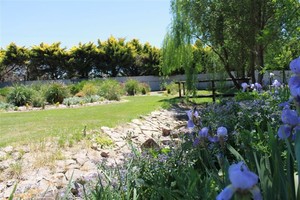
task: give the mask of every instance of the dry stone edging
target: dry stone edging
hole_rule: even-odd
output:
[[[114,142],[114,148],[102,148],[94,144],[88,148],[71,148],[61,150],[65,158],[55,161],[52,165],[41,166],[37,169],[33,167],[34,153],[26,146],[19,148],[15,148],[10,146],[0,149],[0,199],[7,199],[10,195],[15,185],[17,185],[15,196],[22,199],[27,199],[43,197],[42,199],[57,199],[63,195],[70,180],[74,180],[74,186],[71,192],[75,195],[79,195],[76,199],[80,199],[80,183],[88,181],[95,184],[100,174],[97,165],[103,161],[112,166],[117,164],[121,164],[126,158],[126,154],[131,153],[131,148],[128,144],[127,140],[131,140],[132,144],[137,148],[147,148],[148,142],[155,147],[159,146],[161,147],[170,145],[171,141],[178,139],[178,134],[186,132],[185,126],[186,122],[181,120],[176,119],[176,115],[186,115],[181,109],[172,109],[170,110],[158,110],[127,123],[114,128],[104,127],[100,127],[101,131],[109,136]],[[53,144],[47,144],[49,148],[53,148]],[[175,127],[181,127],[180,129],[174,130]],[[22,168],[18,173],[18,166]],[[18,155],[21,151],[23,155]]]

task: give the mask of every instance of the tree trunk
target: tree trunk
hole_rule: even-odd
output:
[[[261,84],[262,84],[262,82],[264,74],[262,72],[261,74],[263,67],[264,69],[264,49],[262,45],[259,45],[258,48],[258,73],[259,71],[258,75],[258,79],[257,82]]]

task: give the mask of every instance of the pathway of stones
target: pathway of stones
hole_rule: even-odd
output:
[[[114,145],[107,147],[102,147],[97,143],[92,140],[87,143],[87,139],[83,140],[72,147],[66,148],[60,148],[57,142],[45,141],[38,144],[15,147],[10,146],[0,149],[0,199],[7,199],[13,191],[15,185],[17,184],[16,190],[14,194],[16,198],[25,199],[56,199],[63,195],[70,181],[75,188],[71,193],[72,198],[81,199],[76,189],[82,181],[96,182],[100,174],[97,166],[104,161],[109,165],[121,164],[126,159],[125,155],[131,152],[130,148],[126,140],[130,139],[137,148],[159,145],[160,147],[168,145],[170,141],[178,140],[178,134],[185,132],[185,112],[181,109],[174,109],[167,110],[157,110],[148,115],[133,120],[129,123],[121,125],[115,128],[101,127],[101,132],[108,135],[112,140]],[[92,133],[86,133],[87,135]]]

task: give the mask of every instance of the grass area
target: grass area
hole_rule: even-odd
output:
[[[24,112],[6,112],[0,113],[0,147],[3,146],[30,142],[42,140],[47,137],[53,137],[57,136],[59,137],[68,134],[75,134],[82,131],[86,125],[87,130],[99,129],[102,126],[114,127],[119,124],[127,122],[142,115],[144,115],[162,106],[166,106],[171,97],[161,96],[136,96],[132,97],[126,97],[127,102],[116,103],[96,106],[82,107],[78,108],[62,109],[47,110]]]

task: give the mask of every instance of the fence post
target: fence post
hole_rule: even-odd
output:
[[[181,82],[179,80],[178,85],[179,93],[179,97],[181,97]]]
[[[215,94],[216,96],[215,91],[215,82],[216,81],[212,80],[212,90],[213,100],[214,104],[216,100],[216,97]]]

